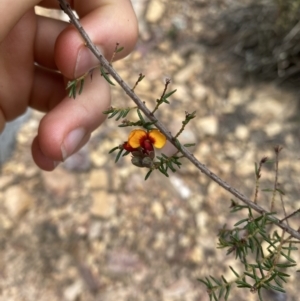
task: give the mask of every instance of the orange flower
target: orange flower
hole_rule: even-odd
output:
[[[151,130],[147,132],[141,129],[136,129],[138,130],[134,130],[129,134],[128,141],[124,142],[122,146],[126,150],[132,154],[132,163],[137,166],[142,167],[146,167],[150,168],[153,164],[153,160],[155,156],[154,148],[161,148],[165,145],[166,141],[166,137],[157,129]]]
[[[165,145],[166,139],[166,138],[159,130],[155,129],[148,132],[145,131],[141,129],[136,129],[138,130],[133,130],[130,134],[128,138],[128,144],[133,148],[137,148],[141,147],[146,150],[148,149],[149,144],[153,145],[156,148],[161,148]]]

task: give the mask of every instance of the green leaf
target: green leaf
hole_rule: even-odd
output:
[[[123,115],[122,117],[125,118],[128,114],[130,112],[130,108],[128,108],[124,110]]]
[[[176,147],[177,147],[180,151],[182,147],[178,139],[176,138],[174,142],[175,142]]]
[[[261,288],[260,288],[256,291],[258,292],[259,300],[259,301],[263,301],[261,293]]]
[[[279,253],[283,256],[289,261],[293,263],[296,263],[291,257],[282,252]]]
[[[129,151],[125,151],[125,153],[121,156],[124,157],[126,156],[131,153]]]
[[[245,271],[244,273],[247,277],[248,276],[253,279],[256,279],[256,277],[252,274],[248,272]]]
[[[184,144],[184,147],[191,147],[197,145],[194,143],[187,143],[189,144]]]
[[[227,301],[230,293],[231,287],[229,284],[227,287],[226,285],[226,293],[224,297],[225,301]]]
[[[277,190],[280,194],[285,195],[285,193],[283,192],[284,191],[278,188],[276,188],[276,192]]]
[[[221,299],[222,295],[223,296],[225,289],[225,287],[222,287],[219,292],[218,299],[218,300]]]
[[[230,266],[229,267],[236,277],[240,277],[238,273]]]
[[[166,99],[176,92],[178,90],[176,89],[164,95],[165,100]]]
[[[139,109],[137,109],[137,113],[139,118],[142,123],[145,123],[145,121]]]
[[[173,171],[171,172],[176,172],[176,170],[173,166],[171,161],[169,161],[166,163],[168,167]]]
[[[285,290],[282,288],[281,287],[269,284],[269,287],[274,290],[284,293],[285,293]]]
[[[109,154],[113,152],[118,149],[119,149],[119,146],[112,148],[109,152]]]
[[[222,286],[222,283],[218,280],[212,276],[210,274],[210,278],[219,286]]]
[[[298,248],[293,246],[288,246],[290,247],[282,247],[282,249],[291,250],[298,250]]]
[[[281,282],[278,278],[275,277],[274,280],[279,287],[283,287],[283,286]]]
[[[296,263],[280,263],[276,264],[276,267],[281,268],[286,268],[293,267],[297,265]]]
[[[116,52],[116,53],[121,52],[124,48],[125,47],[121,47],[117,49]]]
[[[112,114],[108,116],[108,119],[111,119],[112,118],[120,112],[117,110],[115,110],[115,111],[111,113]]]
[[[80,82],[80,86],[78,94],[79,92],[79,96],[82,92],[84,84],[84,79],[81,79]]]
[[[201,281],[204,285],[208,287],[209,285],[207,281],[206,283],[203,279],[199,278],[197,279],[200,283]]]
[[[101,66],[100,69],[100,71],[102,75],[108,83],[114,86],[116,85],[111,81],[109,77],[106,73],[105,69]]]
[[[149,177],[153,171],[154,170],[149,170],[146,175],[144,180],[146,181]],[[200,281],[201,281],[201,280],[200,279]]]
[[[123,110],[121,110],[117,118],[116,117],[116,121],[117,121],[122,118],[123,118]]]
[[[116,164],[118,162],[119,158],[120,158],[123,151],[123,149],[120,149],[120,150],[116,157],[115,162]]]
[[[223,282],[227,284],[228,283],[224,276],[222,274],[221,277],[223,281]]]
[[[235,224],[234,225],[235,227],[245,222],[248,222],[249,218],[246,218],[241,220]]]

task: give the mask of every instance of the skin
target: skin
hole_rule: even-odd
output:
[[[14,5],[11,5],[11,0],[0,0],[0,133],[4,128],[6,122],[14,119],[26,111],[27,107],[31,107],[35,109],[46,113],[40,123],[37,134],[32,144],[32,153],[35,163],[43,170],[51,171],[62,161],[77,151],[89,140],[91,132],[101,125],[105,118],[102,112],[110,106],[110,91],[108,83],[100,76],[100,72],[94,72],[92,81],[86,79],[83,93],[75,99],[68,98],[65,88],[68,80],[78,77],[98,63],[85,47],[81,38],[72,25],[56,20],[35,15],[33,6],[38,5],[50,8],[59,8],[57,0],[36,1],[32,0],[14,0]],[[131,52],[136,42],[138,34],[137,21],[131,5],[130,0],[74,0],[69,2],[78,15],[84,28],[94,43],[100,48],[107,59],[111,58],[117,41],[125,49],[117,55],[115,59],[120,59]]]

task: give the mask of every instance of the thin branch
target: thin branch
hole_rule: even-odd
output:
[[[166,127],[159,121],[155,117],[140,99],[124,81],[115,70],[111,67],[109,62],[105,58],[96,46],[94,45],[89,37],[74,14],[69,4],[64,0],[58,0],[59,3],[64,12],[70,17],[70,20],[84,40],[85,44],[97,58],[101,64],[122,88],[126,93],[135,103],[150,121],[155,122],[155,125],[177,149],[179,149],[174,138]],[[240,192],[231,186],[212,172],[203,164],[196,159],[192,153],[190,153],[186,147],[180,145],[180,152],[194,165],[203,173],[218,184],[223,188],[257,212],[263,215],[269,212],[254,203]],[[280,220],[273,216],[269,215],[268,219],[295,238],[300,240],[300,232],[297,231],[285,224],[280,223]]]
[[[273,212],[274,210],[275,199],[278,187],[278,179],[279,161],[279,154],[282,149],[283,148],[279,146],[275,146],[274,149],[276,155],[275,166],[275,176],[274,185],[273,194],[272,198],[270,211]]]

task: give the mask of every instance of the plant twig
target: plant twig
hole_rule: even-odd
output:
[[[203,164],[196,159],[193,154],[189,152],[187,148],[181,145],[178,148],[178,141],[173,137],[168,129],[159,121],[156,118],[141,100],[128,85],[111,66],[110,64],[99,50],[93,43],[85,31],[69,5],[65,0],[58,0],[59,3],[64,12],[69,16],[71,24],[73,24],[83,39],[86,45],[97,58],[103,67],[115,80],[135,103],[150,121],[155,123],[155,125],[177,149],[194,165],[203,173],[218,184],[223,188],[257,212],[263,215],[269,212],[251,201],[250,199],[224,181],[211,171]],[[285,224],[281,223],[280,220],[273,216],[269,216],[269,220],[298,240],[300,240],[300,232],[299,232]]]

